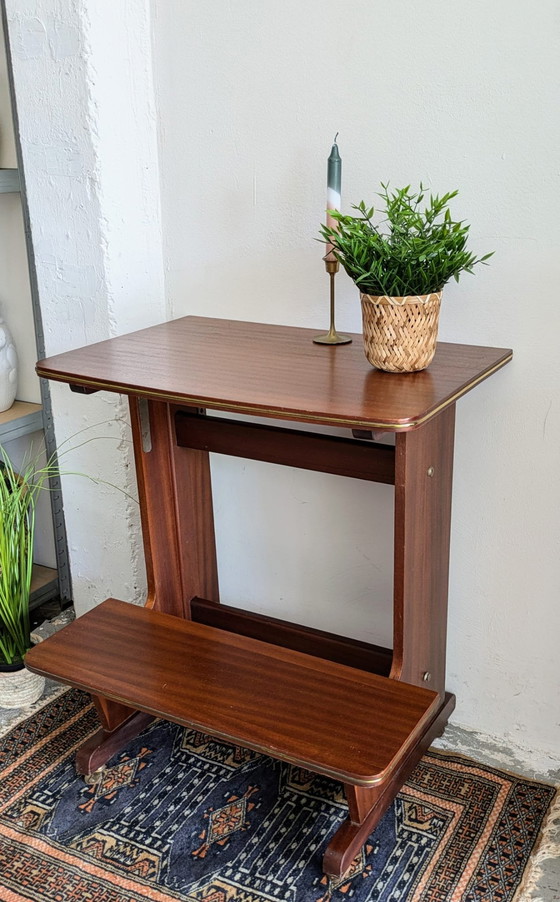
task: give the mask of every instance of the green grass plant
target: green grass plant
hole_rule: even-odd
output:
[[[96,436],[85,439],[69,447],[67,443],[104,424],[96,423],[86,427],[59,444],[56,452],[42,465],[42,457],[30,449],[18,472],[14,467],[4,447],[0,444],[0,664],[19,664],[31,646],[29,606],[33,565],[33,544],[37,501],[42,491],[51,491],[51,479],[57,479],[62,476],[77,476],[88,479],[96,485],[102,485],[116,489],[132,501],[138,503],[126,490],[106,480],[71,470],[61,470],[59,465],[62,457],[100,439],[123,441],[113,436]]]
[[[44,466],[40,466],[34,461],[26,461],[20,473],[15,470],[4,448],[0,446],[0,664],[16,664],[20,662],[31,645],[30,636],[29,601],[33,563],[33,546],[36,505],[39,494],[48,487],[48,481],[57,469],[47,462]]]
[[[374,296],[402,297],[408,295],[424,295],[441,290],[452,277],[458,282],[461,272],[472,273],[474,265],[486,263],[493,253],[478,257],[467,249],[470,226],[466,222],[453,220],[448,203],[459,194],[457,190],[441,195],[428,194],[422,183],[418,190],[412,191],[410,185],[403,188],[390,190],[388,185],[382,183],[379,195],[384,207],[378,212],[374,206],[368,208],[364,201],[352,207],[358,215],[346,215],[338,211],[329,211],[338,224],[334,227],[322,226],[320,232],[323,239],[333,245],[334,254],[361,292]]]

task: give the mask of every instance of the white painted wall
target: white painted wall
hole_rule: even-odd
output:
[[[263,4],[253,0],[202,4],[154,0],[155,62],[167,289],[172,317],[192,313],[318,327],[327,326],[327,284],[315,238],[324,207],[326,158],[337,130],[343,162],[343,205],[371,199],[381,179],[400,185],[422,179],[436,190],[462,189],[455,211],[471,221],[474,249],[497,252],[490,268],[447,288],[440,336],[444,339],[516,348],[514,363],[459,403],[450,598],[448,685],[457,695],[456,721],[557,758],[559,747],[560,482],[557,465],[560,436],[557,287],[559,275],[558,197],[560,128],[556,111],[560,27],[556,0],[460,4],[446,0],[338,3],[333,0]],[[261,466],[217,459],[214,468],[222,598],[367,638],[387,639],[387,617],[376,613],[388,600],[390,555],[381,526],[391,504],[388,490]],[[338,328],[360,330],[357,292],[344,275],[338,277]],[[370,603],[367,586],[374,577],[382,578],[377,602]]]
[[[150,59],[150,15],[147,1],[131,0],[117,4],[102,0],[6,0],[24,158],[47,355],[54,354],[165,319],[155,124]],[[97,486],[82,477],[68,476],[62,481],[74,593],[78,612],[111,595],[137,601],[143,599],[145,578],[138,538],[138,505],[108,485]],[[51,386],[58,445],[64,452],[95,436],[99,438],[62,457],[61,467],[103,479],[135,494],[126,405],[103,393],[87,399],[71,394],[66,386]],[[81,433],[90,424],[100,424],[97,428]]]
[[[423,179],[437,190],[461,187],[456,213],[471,220],[475,250],[497,250],[490,268],[447,289],[441,332],[442,339],[515,347],[515,362],[459,403],[450,611],[448,685],[459,698],[455,721],[515,743],[545,764],[558,756],[559,496],[557,453],[559,438],[556,293],[559,241],[557,212],[559,124],[554,112],[558,78],[559,24],[556,0],[458,4],[447,0],[336,3],[332,0],[287,1],[280,6],[248,0],[204,4],[151,0],[163,234],[160,227],[150,57],[150,21],[144,0],[109,5],[105,0],[8,0],[32,214],[49,354],[164,317],[160,252],[163,245],[169,316],[194,313],[326,328],[327,284],[315,238],[324,207],[326,158],[334,132],[340,130],[344,206],[372,196],[381,178],[398,185]],[[222,599],[382,642],[390,634],[390,540],[382,526],[392,506],[389,489],[217,458],[214,467]],[[86,491],[82,484],[65,492],[74,577],[83,608],[109,593],[133,598],[140,581],[136,554],[126,550],[127,534],[136,542],[133,512],[115,496]],[[57,428],[64,436],[94,418],[109,419],[116,411],[103,396],[81,401],[60,388],[54,395]],[[343,274],[338,278],[338,324],[341,329],[360,329],[357,293]],[[95,456],[117,480],[129,485],[130,475],[122,457],[96,448]],[[382,586],[374,602],[368,597],[373,579]],[[116,440],[125,436],[117,406]]]

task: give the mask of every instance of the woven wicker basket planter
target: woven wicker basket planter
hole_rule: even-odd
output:
[[[24,666],[17,669],[0,671],[0,707],[7,708],[25,708],[35,703],[42,695],[45,685],[45,678],[28,670]]]
[[[390,297],[384,296],[379,297],[361,294],[364,348],[368,360],[372,366],[385,371],[398,373],[413,372],[425,369],[431,362],[435,353],[442,291],[423,296]]]

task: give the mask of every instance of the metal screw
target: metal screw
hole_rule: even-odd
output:
[[[427,476],[429,477],[433,477],[435,472],[435,470],[433,466],[430,466],[427,471]]]
[[[424,682],[429,682],[431,679],[431,674],[429,671],[425,671],[422,677],[422,678]]]

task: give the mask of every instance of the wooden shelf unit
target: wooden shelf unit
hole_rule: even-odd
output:
[[[42,431],[43,427],[42,407],[38,404],[16,400],[12,406],[7,410],[0,413],[0,443],[5,443],[28,434],[38,431]]]
[[[37,564],[34,563],[31,586],[30,610],[34,610],[50,599],[55,598],[58,594],[58,574],[56,569]]]
[[[0,168],[0,193],[20,193],[20,178],[18,169]]]
[[[148,579],[147,608],[138,610],[111,599],[29,653],[27,663],[31,669],[93,693],[103,729],[79,751],[76,764],[83,774],[101,766],[156,714],[342,780],[348,803],[348,818],[331,839],[323,860],[325,872],[337,876],[344,873],[431,741],[442,732],[455,701],[445,690],[446,626],[455,408],[458,399],[511,360],[511,350],[440,344],[429,370],[400,376],[372,370],[365,358],[358,335],[352,345],[328,347],[313,344],[314,330],[188,317],[39,362],[38,373],[85,394],[104,389],[129,396]],[[219,605],[209,454],[216,452],[393,484],[394,491],[394,649],[386,649]],[[272,420],[347,427],[347,439],[206,415],[206,410],[252,414]],[[351,437],[354,431],[394,433],[395,447]]]

